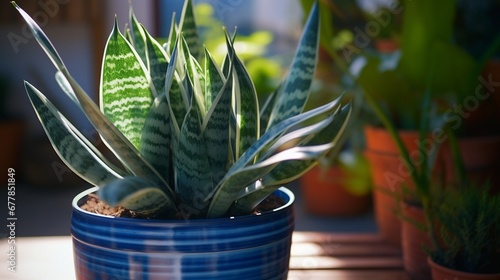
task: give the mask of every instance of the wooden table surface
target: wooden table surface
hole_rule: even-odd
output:
[[[358,280],[362,279],[379,280],[410,280],[404,269],[400,250],[384,244],[378,236],[370,234],[345,234],[306,232],[295,232],[293,237],[292,254],[290,265],[289,280],[344,280]],[[0,279],[5,280],[68,280],[75,279],[74,273],[71,238],[70,236],[58,236],[54,237],[22,237],[16,238],[16,272],[9,272],[7,261],[8,244],[7,239],[0,240],[0,250],[2,254],[2,260],[0,270]]]

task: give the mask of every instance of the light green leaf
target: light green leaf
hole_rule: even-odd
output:
[[[34,109],[54,149],[66,165],[79,176],[91,184],[97,186],[101,186],[125,175],[126,173],[106,160],[102,154],[82,135],[76,129],[57,109],[44,95],[29,83],[25,81],[25,88]]]
[[[140,143],[141,131],[153,100],[153,94],[150,87],[150,81],[148,72],[136,52],[119,31],[116,21],[115,25],[106,45],[102,68],[100,94],[101,109],[106,116],[127,138],[138,149],[140,149]]]

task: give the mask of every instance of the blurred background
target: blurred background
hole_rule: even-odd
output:
[[[83,115],[61,91],[54,79],[55,69],[33,38],[15,10],[7,0],[0,4],[0,108],[1,139],[2,158],[11,160],[1,165],[3,173],[9,166],[16,169],[17,236],[68,235],[72,197],[89,186],[64,166],[51,147],[24,91],[23,80],[27,80],[46,94],[64,114],[97,145],[100,141]],[[297,196],[297,231],[376,232],[377,227],[372,206],[372,185],[366,159],[358,152],[365,146],[361,127],[366,124],[379,124],[367,105],[358,100],[357,90],[344,76],[346,68],[353,75],[360,75],[371,60],[377,60],[377,67],[390,69],[399,58],[398,50],[405,47],[404,39],[421,36],[416,32],[412,35],[402,34],[402,20],[405,10],[402,2],[387,0],[369,1],[326,0],[321,2],[327,15],[322,23],[322,44],[316,82],[313,86],[316,95],[310,100],[310,107],[332,99],[346,89],[351,90],[359,105],[357,120],[345,141],[346,148],[334,164],[342,167],[340,172],[348,174],[341,191],[362,202],[359,207],[332,214],[323,209],[310,209],[302,182],[296,181],[289,186]],[[264,97],[275,89],[286,70],[300,35],[305,15],[312,1],[286,0],[195,0],[197,19],[203,41],[216,57],[224,39],[221,26],[226,26],[230,31],[237,26],[238,34],[236,47],[256,83],[257,92]],[[102,53],[116,15],[119,26],[124,29],[129,19],[129,2],[124,0],[19,0],[15,1],[34,18],[51,39],[73,76],[92,97],[97,101]],[[453,20],[453,41],[473,58],[479,58],[494,39],[499,26],[499,0],[475,1],[459,0]],[[183,1],[165,0],[131,1],[136,18],[156,37],[167,37],[173,12],[180,13]],[[416,128],[411,117],[421,111],[421,107],[401,104],[414,102],[403,96],[390,95],[386,101],[381,93],[378,100],[391,114],[403,116],[399,123],[406,128]],[[405,83],[387,74],[386,79],[396,86],[388,90],[380,90],[390,94],[403,91]],[[370,77],[369,70],[363,79],[366,83],[379,82],[369,87],[379,89],[385,80],[375,75]],[[320,196],[329,204],[338,205],[341,194],[326,194],[323,189]],[[0,218],[5,219],[8,211],[0,210]],[[5,209],[6,199],[1,199],[0,209]],[[445,24],[443,19],[433,23],[439,26]],[[389,108],[395,104],[398,109],[393,112]],[[430,26],[425,32],[431,33],[434,27]],[[0,187],[0,191],[7,193],[7,188]],[[324,171],[316,177],[326,177]],[[449,78],[453,84],[456,78]],[[6,236],[4,228],[0,233]]]

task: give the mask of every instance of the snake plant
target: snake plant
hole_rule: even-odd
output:
[[[186,0],[178,25],[173,21],[167,43],[161,46],[138,21],[131,8],[129,29],[121,34],[116,20],[106,45],[102,65],[98,107],[73,78],[50,41],[32,18],[13,2],[37,41],[56,67],[55,78],[65,94],[79,106],[118,161],[114,164],[96,149],[39,90],[25,81],[27,94],[55,150],[69,168],[92,185],[99,186],[97,194],[102,200],[112,206],[121,206],[144,215],[170,217],[181,215],[187,218],[212,218],[250,213],[254,207],[281,186],[297,178],[308,170],[323,156],[330,151],[342,133],[350,113],[350,106],[343,103],[341,98],[309,111],[303,112],[313,78],[317,59],[319,11],[317,7],[311,11],[287,76],[271,98],[261,108],[250,76],[236,53],[233,45],[236,35],[222,29],[226,36],[227,56],[220,67],[198,41],[195,19],[191,0]]]

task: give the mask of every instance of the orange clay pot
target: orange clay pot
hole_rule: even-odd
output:
[[[306,209],[311,214],[323,216],[356,216],[364,213],[371,207],[371,193],[364,195],[356,195],[348,191],[347,187],[342,184],[344,173],[339,167],[332,167],[325,170],[317,166],[302,176],[300,180]]]
[[[430,239],[426,230],[426,219],[422,208],[404,203],[402,203],[402,216],[404,217],[402,223],[402,247],[404,267],[413,280],[426,280],[431,279],[430,267],[427,262],[428,255],[424,250],[424,248],[430,248]]]
[[[411,173],[401,160],[399,151],[394,141],[387,131],[383,128],[371,127],[365,127],[366,151],[366,155],[370,164],[374,189],[374,202],[375,217],[377,222],[379,233],[382,237],[391,244],[400,247],[401,245],[401,222],[396,213],[399,211],[399,198],[402,193],[402,184],[412,187]],[[401,131],[399,134],[408,150],[410,151],[418,151],[418,140],[419,134],[415,131]]]
[[[427,261],[430,266],[431,270],[432,279],[435,280],[500,280],[500,273],[492,274],[481,274],[469,273],[455,270],[447,268],[436,263],[432,259],[428,257]]]

